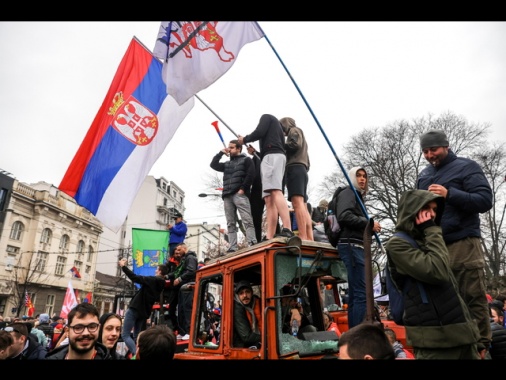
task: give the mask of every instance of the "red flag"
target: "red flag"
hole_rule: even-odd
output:
[[[25,291],[25,306],[27,309],[27,315],[30,317],[32,317],[35,311],[35,309],[30,297],[26,290]]]
[[[173,96],[180,106],[195,94],[211,85],[230,69],[235,62],[242,47],[248,43],[258,40],[265,35],[256,22],[192,21],[163,21],[160,27],[153,53],[158,58],[164,61],[162,73],[163,79],[167,86],[167,93]]]
[[[78,270],[74,265],[70,270],[72,273],[73,277],[80,278],[81,278],[81,276]]]
[[[84,300],[83,301],[83,302],[88,303],[92,303],[92,293],[90,292],[88,292]]]
[[[60,314],[61,317],[65,319],[67,318],[68,314],[72,308],[73,308],[78,304],[74,291],[71,281],[69,281],[68,286],[63,303],[62,310]]]

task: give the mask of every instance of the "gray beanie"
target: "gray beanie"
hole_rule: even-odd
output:
[[[449,146],[448,139],[444,131],[440,130],[431,130],[421,135],[420,139],[420,143],[421,149],[431,148],[429,147]]]

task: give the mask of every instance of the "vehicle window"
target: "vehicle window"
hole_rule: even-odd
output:
[[[221,312],[222,288],[223,279],[221,275],[201,280],[202,284],[199,296],[198,313],[200,322],[198,326],[197,335],[194,342],[195,346],[201,346],[207,349],[217,349],[220,343],[221,325]]]

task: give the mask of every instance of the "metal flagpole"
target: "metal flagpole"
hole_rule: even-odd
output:
[[[291,74],[270,41],[267,36],[258,23],[257,24],[274,53],[283,67],[303,100],[321,132],[332,152],[348,183],[355,193],[355,195],[364,214],[369,220],[370,218],[366,210],[364,205],[352,183],[342,163],[336,153],[326,134],[323,129],[318,120],[301,91],[299,87],[293,78]],[[381,246],[381,242],[377,234],[374,232],[375,237],[379,245]]]

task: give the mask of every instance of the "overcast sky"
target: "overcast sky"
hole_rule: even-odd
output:
[[[319,200],[315,190],[325,174],[335,168],[336,160],[324,136],[328,138],[338,156],[351,136],[366,128],[381,127],[399,120],[410,120],[432,114],[436,116],[447,111],[466,118],[470,123],[491,123],[494,140],[506,142],[506,22],[259,22],[267,37],[244,46],[235,64],[222,78],[198,94],[208,107],[198,100],[151,171],[151,175],[172,180],[185,191],[185,218],[188,223],[225,223],[222,208],[208,203],[210,198],[199,198],[198,193],[207,192],[206,177],[215,173],[209,166],[212,158],[223,146],[211,123],[217,119],[209,107],[229,126],[218,123],[225,141],[253,132],[261,115],[268,112],[279,118],[290,115],[304,131],[308,140],[310,159],[310,203],[317,204]],[[48,182],[58,186],[100,107],[123,56],[133,36],[153,51],[160,22],[0,22],[0,108],[1,112],[0,167],[24,183]],[[308,108],[279,59],[284,63],[308,104]],[[321,126],[320,130],[312,112]]]

